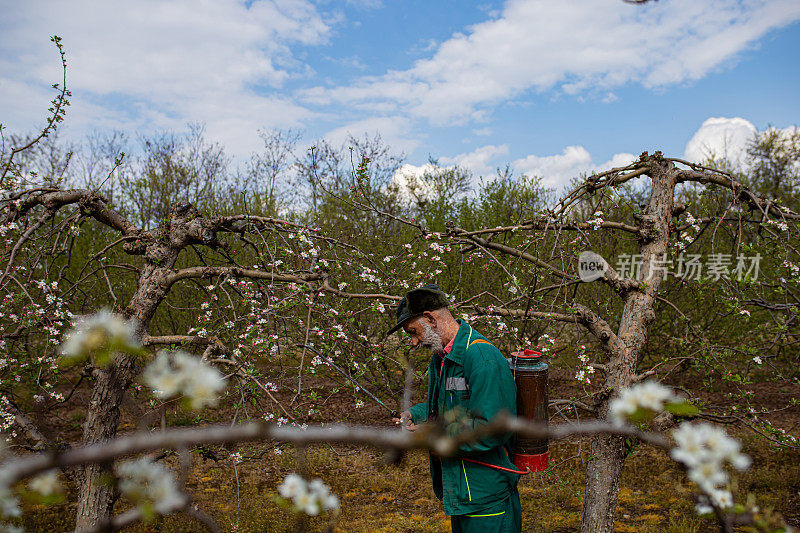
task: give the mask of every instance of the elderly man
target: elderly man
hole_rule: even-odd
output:
[[[454,434],[462,428],[484,424],[502,411],[516,415],[516,388],[508,363],[499,350],[464,321],[454,319],[448,308],[449,301],[436,285],[428,285],[408,292],[397,306],[397,322],[389,334],[401,328],[410,336],[414,346],[421,344],[432,352],[428,373],[428,387],[427,400],[412,407],[395,420],[412,432],[423,422],[439,420],[446,424],[448,433]],[[517,484],[519,476],[504,469],[516,470],[509,457],[512,434],[501,434],[461,446],[455,456],[446,458],[430,454],[430,467],[434,491],[437,497],[443,500],[445,513],[451,516],[452,532],[521,532],[521,510]]]

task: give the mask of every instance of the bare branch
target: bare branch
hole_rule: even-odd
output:
[[[173,335],[155,336],[145,335],[141,342],[143,346],[182,344],[207,345],[215,343],[215,338],[204,337],[195,335]]]
[[[547,270],[549,273],[565,280],[572,280],[574,277],[562,271],[556,267],[532,255],[512,247],[490,241],[479,237],[475,235],[467,236],[465,231],[459,228],[454,228],[451,230],[454,236],[462,237],[471,242],[482,247],[494,250],[523,259]]]
[[[546,231],[569,230],[595,230],[600,228],[621,230],[639,236],[640,232],[639,228],[619,222],[611,221],[604,221],[598,224],[585,222],[579,223],[561,223],[557,224],[543,220],[530,220],[518,225],[489,228],[468,232],[461,234],[462,238],[476,235],[495,234],[520,231],[539,230]]]
[[[278,274],[259,270],[245,269],[237,267],[219,266],[200,266],[198,267],[190,267],[174,271],[166,276],[165,275],[164,282],[165,287],[169,287],[179,280],[198,278],[209,278],[223,276],[243,277],[273,281],[306,284],[311,281],[315,281],[323,279],[324,273],[302,274]]]
[[[676,170],[676,183],[687,182],[694,182],[706,184],[715,184],[731,190],[735,194],[735,199],[746,204],[753,210],[759,209],[766,218],[773,217],[790,220],[800,220],[800,215],[767,199],[763,198],[755,193],[748,187],[725,174],[718,171],[711,172],[692,170]]]
[[[553,312],[527,311],[520,309],[512,309],[500,308],[493,306],[488,307],[472,306],[478,315],[497,316],[507,316],[517,318],[531,318],[575,323],[579,322],[579,318],[577,314],[570,315]]]

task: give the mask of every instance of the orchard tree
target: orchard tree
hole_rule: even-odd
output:
[[[22,401],[61,403],[70,400],[57,391],[59,380],[75,376],[75,370],[61,368],[56,348],[73,319],[106,304],[134,324],[133,337],[145,347],[181,344],[204,347],[203,359],[227,366],[229,374],[252,382],[271,398],[275,385],[260,381],[242,352],[249,340],[252,349],[274,354],[278,351],[278,321],[294,319],[297,306],[306,306],[306,343],[312,326],[310,318],[318,293],[328,291],[342,298],[355,296],[330,286],[321,248],[337,248],[340,244],[305,225],[245,213],[226,216],[206,216],[190,203],[221,191],[215,186],[226,161],[220,148],[203,144],[200,129],[194,128],[188,143],[167,135],[142,142],[144,154],[138,166],[127,168],[122,176],[117,176],[125,154],[115,154],[107,178],[118,177],[123,191],[119,208],[100,192],[101,187],[82,189],[63,187],[63,171],[59,174],[31,172],[19,159],[54,131],[63,114],[69,92],[59,84],[49,123],[38,137],[3,148],[2,231],[5,245],[0,285],[3,295],[2,326],[6,385],[4,400],[5,429],[14,434],[18,422],[39,450],[57,444],[16,405]],[[81,441],[84,445],[107,441],[116,435],[122,401],[145,362],[138,355],[124,352],[86,359],[77,376],[91,385]],[[86,528],[108,519],[114,500],[114,489],[104,481],[111,472],[110,465],[93,463],[71,472],[80,489],[76,528]],[[157,335],[153,319],[177,285],[195,283],[191,296],[175,305],[195,304],[209,326]],[[211,327],[212,305],[217,308],[224,308],[229,341],[236,335],[237,344],[231,348],[220,340],[223,332]],[[168,310],[162,322],[172,322]],[[36,393],[23,398],[28,387]]]

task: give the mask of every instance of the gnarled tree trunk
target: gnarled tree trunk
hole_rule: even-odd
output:
[[[592,439],[590,451],[592,458],[587,465],[586,474],[586,483],[581,528],[581,532],[589,532],[612,531],[614,522],[621,473],[626,455],[624,438],[605,435],[600,435]]]
[[[184,218],[173,213],[169,242],[148,238],[133,244],[129,248],[144,246],[144,250],[129,249],[132,253],[143,252],[146,262],[140,272],[136,290],[124,314],[138,322],[137,336],[141,338],[145,334],[146,326],[169,291],[168,277],[173,271],[174,264],[187,239]],[[118,354],[107,368],[96,368],[93,373],[96,378],[84,426],[83,444],[91,444],[107,440],[116,436],[122,400],[137,372],[136,361],[129,355]],[[76,530],[90,529],[107,520],[111,516],[114,500],[114,487],[109,483],[112,464],[99,465],[87,465],[81,474],[78,506],[76,518]]]
[[[643,214],[637,217],[637,224],[640,233],[641,279],[646,282],[625,294],[623,311],[617,336],[618,342],[606,347],[610,354],[606,370],[606,389],[615,391],[631,385],[637,374],[637,369],[647,337],[647,327],[655,317],[653,306],[664,271],[654,267],[655,262],[664,257],[668,250],[669,232],[673,209],[675,184],[674,165],[657,155],[649,156],[649,175],[652,181],[650,197]],[[605,435],[593,437],[591,445],[592,459],[587,465],[581,529],[583,533],[598,533],[613,532],[620,478],[626,454],[624,439]],[[598,408],[604,418],[608,410],[609,397],[605,397]]]
[[[94,373],[96,378],[84,428],[83,444],[92,444],[113,438],[116,434],[120,412],[119,407],[133,375],[133,360],[128,356],[118,356],[114,363],[107,370],[96,369]],[[98,521],[109,517],[113,506],[114,488],[110,483],[111,465],[94,464],[85,466],[80,476],[78,504],[76,522],[76,529],[81,530],[95,525]]]

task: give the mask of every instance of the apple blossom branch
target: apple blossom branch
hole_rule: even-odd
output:
[[[13,458],[1,466],[11,484],[53,468],[68,468],[80,465],[106,463],[118,458],[163,449],[180,449],[194,446],[261,441],[270,439],[300,445],[319,443],[340,443],[368,445],[380,448],[400,450],[427,449],[443,456],[452,456],[460,445],[500,433],[511,432],[533,438],[546,438],[557,440],[577,436],[589,436],[601,433],[637,439],[661,449],[670,449],[669,441],[660,434],[644,431],[631,426],[620,426],[604,421],[594,421],[550,426],[502,413],[489,422],[474,429],[450,436],[439,426],[430,424],[413,433],[403,430],[341,424],[301,428],[260,421],[234,425],[225,424],[200,428],[178,428],[155,432],[139,432],[100,443],[73,447],[63,450],[50,450],[27,456]]]

